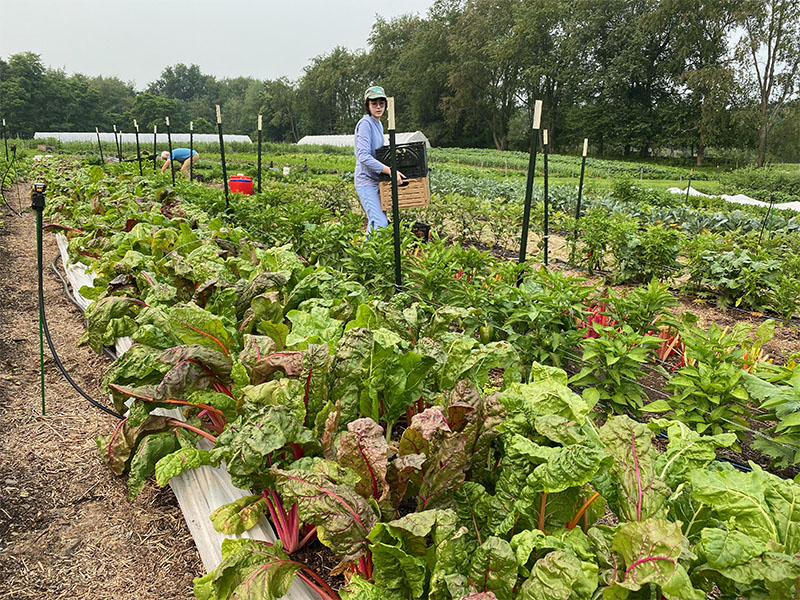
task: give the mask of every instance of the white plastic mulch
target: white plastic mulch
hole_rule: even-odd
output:
[[[717,196],[729,202],[748,205],[769,206],[768,202],[761,201],[747,196],[743,194],[735,195],[721,195]],[[800,212],[800,202],[790,202],[788,203],[773,204],[773,209],[792,210]],[[690,196],[715,197],[711,195],[705,194],[693,188],[689,187],[688,192]],[[675,187],[667,188],[667,192],[686,195],[688,190]]]
[[[206,572],[213,570],[222,561],[221,544],[224,538],[246,538],[274,542],[276,537],[269,522],[263,516],[256,526],[240,535],[226,535],[215,531],[209,518],[210,512],[252,492],[234,487],[224,464],[217,468],[205,466],[188,471],[172,479],[169,484],[175,495],[196,545]],[[69,264],[67,250],[68,242],[64,234],[57,234],[57,242],[61,255],[62,263],[76,301],[85,310],[92,302],[80,295],[79,290],[84,286],[92,286],[95,275],[82,264]],[[300,579],[295,579],[288,593],[283,597],[287,600],[313,600],[317,597]],[[118,356],[130,348],[133,342],[130,338],[117,339],[115,348]],[[162,415],[183,419],[179,409],[167,411],[158,409]],[[205,439],[202,443],[210,445]]]

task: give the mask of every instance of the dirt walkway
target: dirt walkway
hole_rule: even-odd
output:
[[[21,220],[3,206],[0,231],[0,470],[0,599],[26,600],[31,599],[146,600],[192,598],[192,578],[203,573],[198,553],[172,492],[150,484],[136,500],[129,501],[124,479],[114,477],[98,457],[94,437],[110,433],[118,421],[88,404],[64,379],[45,349],[46,417],[41,414],[36,286],[35,215],[28,209]],[[44,234],[45,304],[50,332],[60,357],[75,381],[97,400],[105,400],[98,386],[109,359],[97,356],[89,349],[75,347],[83,329],[83,314],[66,298],[62,285],[49,267],[57,251],[53,234]],[[27,185],[21,191],[23,199],[29,194]]]

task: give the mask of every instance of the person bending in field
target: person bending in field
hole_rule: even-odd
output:
[[[367,217],[367,235],[374,229],[384,228],[388,225],[387,217],[381,207],[378,178],[382,174],[391,175],[391,169],[376,159],[376,150],[384,145],[383,127],[380,120],[386,109],[387,102],[384,90],[380,85],[367,88],[364,94],[364,108],[365,114],[356,125],[354,140],[354,150],[357,160],[354,179],[356,191]],[[398,170],[397,174],[400,180],[406,178]]]
[[[187,148],[177,148],[173,150],[171,156],[169,151],[162,152],[161,157],[165,162],[160,172],[164,173],[171,164],[174,171],[180,170],[185,177],[189,178],[190,174],[190,165],[199,161],[199,154],[195,151],[191,151]],[[191,153],[191,161],[188,159]]]

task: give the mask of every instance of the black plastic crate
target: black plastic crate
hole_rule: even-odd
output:
[[[396,168],[401,171],[406,178],[415,178],[426,177],[428,173],[427,154],[425,142],[413,142],[409,143],[396,145]],[[376,150],[376,159],[385,165],[390,166],[390,146],[382,146]],[[382,174],[381,179],[388,181],[390,176]]]

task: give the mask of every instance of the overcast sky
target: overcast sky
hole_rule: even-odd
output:
[[[198,64],[202,72],[219,77],[251,76],[260,79],[272,79],[285,76],[293,80],[299,78],[312,57],[329,52],[339,44],[351,50],[364,48],[377,14],[387,19],[403,14],[415,13],[424,16],[434,0],[407,0],[379,3],[360,0],[104,0],[0,0],[0,57],[6,59],[12,54],[29,51],[39,54],[45,67],[62,68],[69,74],[116,76],[140,90],[159,77],[164,67],[178,63]]]

